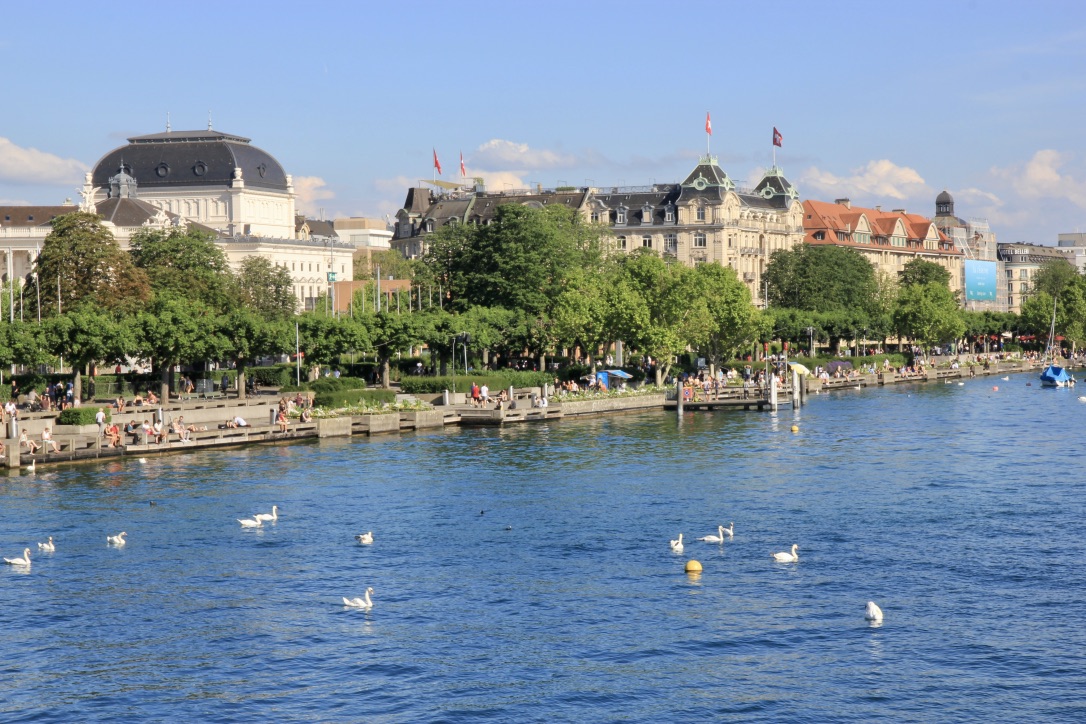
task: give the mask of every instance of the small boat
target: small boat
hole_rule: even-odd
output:
[[[1055,341],[1056,301],[1054,298],[1051,326],[1045,353],[1045,359],[1048,363],[1040,375],[1041,387],[1067,387],[1073,385],[1072,378],[1064,368],[1056,363],[1053,351],[1053,345]]]

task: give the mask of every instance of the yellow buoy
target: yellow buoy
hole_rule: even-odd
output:
[[[797,425],[793,425],[792,427],[791,425],[791,432],[796,433],[799,431],[799,427]]]
[[[685,566],[685,571],[688,573],[698,573],[702,572],[702,565],[696,560],[691,559],[687,562]]]

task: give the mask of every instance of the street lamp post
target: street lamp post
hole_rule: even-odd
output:
[[[811,325],[806,328],[806,331],[809,337],[809,353],[810,357],[814,358],[813,337],[814,329]]]

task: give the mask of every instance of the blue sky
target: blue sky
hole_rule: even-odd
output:
[[[564,2],[382,3],[313,1],[305,3],[10,3],[0,44],[4,83],[0,104],[0,203],[54,204],[75,195],[84,170],[129,136],[164,131],[167,111],[175,130],[206,127],[209,109],[216,129],[245,136],[278,158],[297,183],[300,209],[329,216],[395,214],[409,185],[432,177],[432,147],[440,156],[446,180],[459,180],[458,155],[462,150],[469,175],[482,175],[492,190],[532,185],[637,185],[681,180],[705,151],[704,113],[713,113],[712,151],[737,184],[747,185],[771,162],[771,130],[776,125],[785,138],[777,160],[805,198],[828,200],[848,195],[855,204],[934,214],[934,195],[949,188],[959,217],[987,217],[1000,240],[1054,244],[1059,232],[1086,231],[1086,136],[1082,120],[1086,95],[1086,3],[1070,1],[876,2]]]

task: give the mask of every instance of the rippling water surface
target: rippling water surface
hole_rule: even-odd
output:
[[[12,557],[31,546],[32,570],[0,567],[0,721],[283,721],[670,721],[715,720],[814,721],[1085,720],[1086,716],[1086,573],[1082,434],[1086,409],[1073,392],[1026,387],[1033,374],[1010,379],[844,392],[813,398],[802,411],[671,415],[659,412],[542,424],[186,454],[0,477],[0,555]],[[270,510],[279,505],[279,522],[243,531],[235,519]],[[733,520],[736,537],[720,546],[694,540]],[[346,610],[340,598],[362,595],[368,585],[375,589],[372,611]],[[863,621],[864,604],[871,598],[886,612],[881,628]],[[776,564],[768,554],[800,544],[798,564]],[[123,549],[106,547],[106,535],[125,530],[129,541]],[[39,555],[35,544],[52,534],[57,552]],[[682,531],[687,552],[677,556],[667,544]],[[360,547],[351,536],[371,529],[377,541]],[[683,573],[689,557],[703,564],[700,578]]]

